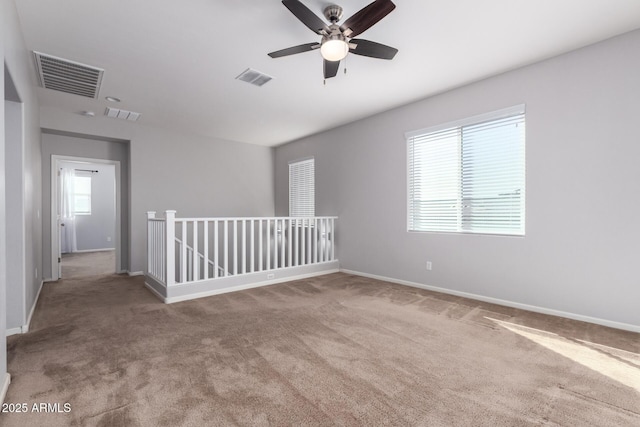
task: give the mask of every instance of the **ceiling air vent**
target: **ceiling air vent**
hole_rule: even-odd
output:
[[[267,75],[256,70],[249,68],[236,77],[236,79],[246,82],[256,86],[262,86],[266,83],[270,81],[273,77]]]
[[[107,107],[105,111],[105,115],[112,118],[116,118],[135,122],[138,120],[141,114],[136,112],[133,112],[115,108]]]
[[[86,97],[91,98],[97,98],[99,92],[104,70],[72,61],[33,51],[41,86],[45,88]]]

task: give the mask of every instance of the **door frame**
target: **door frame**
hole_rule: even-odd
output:
[[[52,155],[51,158],[51,257],[51,278],[55,281],[60,279],[59,268],[60,245],[59,241],[60,231],[58,213],[58,198],[59,184],[58,175],[60,162],[67,161],[115,165],[115,231],[114,242],[116,254],[116,258],[115,273],[122,273],[121,262],[122,245],[121,232],[121,211],[122,207],[121,192],[121,168],[120,161],[59,155]]]

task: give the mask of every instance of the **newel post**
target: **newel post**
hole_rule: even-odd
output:
[[[166,228],[165,232],[166,240],[166,283],[167,287],[175,284],[175,218],[176,210],[167,210],[165,213],[165,224]]]
[[[154,247],[153,236],[152,224],[148,219],[155,219],[156,211],[148,211],[147,214],[147,267],[146,271],[147,273],[151,272],[152,268],[152,260],[151,251],[155,249]]]

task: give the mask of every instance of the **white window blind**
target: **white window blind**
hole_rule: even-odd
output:
[[[408,162],[408,231],[468,232],[473,233],[524,235],[525,225],[525,122],[524,105],[428,130],[407,134]]]
[[[293,217],[311,217],[315,216],[315,175],[314,158],[293,162],[289,164],[289,215]]]

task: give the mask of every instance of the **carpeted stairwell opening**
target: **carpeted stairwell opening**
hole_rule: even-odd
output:
[[[80,425],[121,426],[281,426],[382,425],[415,426],[516,426],[539,425],[584,426],[640,426],[640,334],[524,311],[340,273],[323,276],[168,305],[161,303],[144,288],[143,278],[114,275],[68,279],[44,285],[29,333],[8,337],[8,369],[13,379],[5,402],[70,404],[68,413],[0,413],[1,426],[57,426]]]

